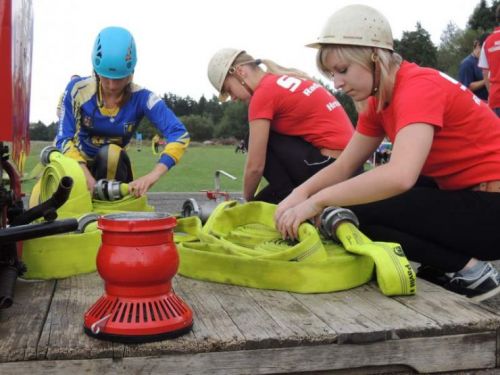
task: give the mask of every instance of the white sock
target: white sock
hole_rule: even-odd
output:
[[[483,272],[485,267],[488,265],[488,262],[478,260],[475,265],[465,270],[463,269],[458,272],[454,275],[465,279],[472,280],[479,278]]]

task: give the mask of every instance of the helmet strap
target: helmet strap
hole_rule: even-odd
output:
[[[373,49],[373,51],[371,55],[371,60],[373,64],[373,80],[371,96],[376,95],[379,90],[380,82],[381,71],[379,57],[377,53],[376,54],[375,49]]]
[[[96,71],[94,69],[94,73],[96,81],[96,94],[98,107],[100,108],[104,107],[104,102],[102,96],[101,85],[100,78]]]
[[[104,101],[100,76],[94,71],[95,76],[96,80],[96,94],[98,107],[101,108],[105,107],[105,103]],[[130,98],[132,95],[132,79],[123,90],[121,98],[117,104],[117,106],[121,108]]]

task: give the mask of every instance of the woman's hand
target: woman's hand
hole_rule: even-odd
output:
[[[289,238],[294,239],[298,239],[298,229],[301,223],[320,214],[322,211],[323,207],[315,202],[311,199],[307,199],[301,203],[285,210],[280,216],[276,224],[278,230],[284,239]]]
[[[280,221],[281,217],[285,211],[307,200],[308,196],[307,194],[299,191],[295,189],[281,202],[279,204],[275,212],[275,221],[276,223]]]
[[[158,163],[153,170],[149,173],[129,183],[129,193],[135,196],[138,197],[145,195],[150,188],[159,180],[162,175],[166,173],[168,169],[164,164]]]
[[[157,182],[160,177],[152,172],[149,173],[129,183],[129,193],[135,196],[138,197],[145,195],[151,186],[152,186]]]

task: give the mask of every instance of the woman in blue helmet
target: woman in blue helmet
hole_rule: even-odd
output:
[[[137,60],[135,40],[129,31],[121,27],[108,27],[101,30],[95,41],[92,53],[92,61],[94,73],[91,77],[74,79],[68,84],[64,93],[63,102],[56,139],[56,145],[65,155],[78,161],[86,177],[88,189],[92,191],[97,180],[105,178],[129,183],[132,193],[137,196],[143,195],[165,173],[178,163],[189,143],[189,135],[184,126],[161,98],[150,91],[133,83],[133,75]],[[158,162],[150,173],[138,178],[133,177],[129,158],[123,149],[130,141],[144,115],[160,131],[167,141]]]

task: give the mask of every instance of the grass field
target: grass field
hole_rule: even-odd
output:
[[[234,153],[235,146],[217,146],[213,145],[207,146],[190,146],[177,166],[167,173],[150,191],[155,192],[194,192],[204,189],[214,189],[214,174],[216,170],[222,170],[238,178],[235,182],[224,176],[221,176],[221,188],[226,191],[237,192],[242,191],[242,178],[245,155]],[[135,176],[142,176],[151,170],[159,157],[153,154],[149,144],[144,144],[139,152],[136,147],[129,147],[128,154],[131,159]],[[30,154],[26,162],[25,173],[29,173],[39,161],[40,150],[51,143],[45,142],[32,141]],[[34,184],[34,180],[23,182],[23,189],[24,193],[30,193]]]

